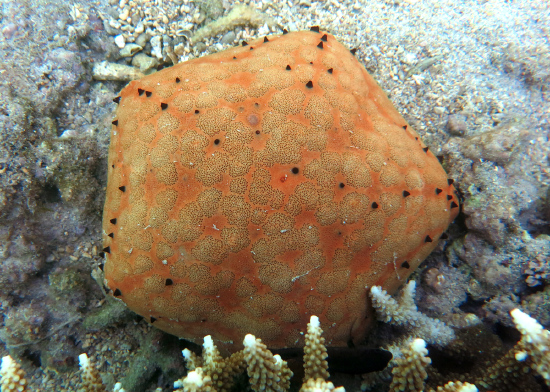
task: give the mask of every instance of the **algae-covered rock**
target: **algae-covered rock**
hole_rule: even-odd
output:
[[[83,321],[83,326],[87,332],[102,330],[114,324],[114,323],[135,318],[135,314],[129,310],[121,301],[114,299],[110,297],[106,297],[105,303],[100,307],[87,314]]]
[[[472,159],[483,159],[492,161],[500,165],[504,165],[508,163],[512,157],[521,139],[525,132],[515,124],[503,124],[490,131],[485,132],[465,139],[463,143],[462,150],[465,157]]]
[[[159,65],[159,61],[155,58],[147,55],[143,53],[138,53],[133,57],[132,61],[132,65],[135,67],[139,68],[140,71],[145,73],[146,72],[154,68]]]

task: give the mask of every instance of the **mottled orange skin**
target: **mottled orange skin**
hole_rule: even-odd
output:
[[[303,346],[302,332],[312,314],[319,316],[328,346],[362,340],[372,317],[366,286],[380,285],[392,294],[436,246],[438,239],[458,213],[458,201],[441,165],[397,111],[377,84],[349,51],[325,32],[305,31],[261,39],[244,46],[176,65],[131,83],[122,90],[109,152],[109,176],[103,226],[106,251],[105,278],[114,295],[162,330],[199,343],[206,334],[236,351],[246,333],[252,333],[274,348]]]

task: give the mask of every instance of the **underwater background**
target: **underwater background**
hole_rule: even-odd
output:
[[[116,104],[112,100],[129,81],[175,63],[210,54],[255,38],[319,26],[350,49],[388,95],[393,104],[442,163],[461,196],[461,213],[448,230],[448,236],[410,278],[416,281],[416,305],[428,317],[437,318],[455,329],[456,341],[448,346],[427,345],[434,370],[427,379],[431,388],[457,378],[468,382],[470,374],[485,372],[521,338],[508,312],[517,307],[550,329],[550,91],[550,7],[548,1],[468,1],[434,0],[358,1],[314,0],[260,1],[187,0],[11,1],[3,0],[0,15],[0,356],[10,355],[22,364],[33,391],[66,391],[79,388],[78,355],[86,351],[110,389],[119,380],[127,391],[173,390],[172,383],[186,373],[181,349],[194,346],[156,329],[105,293],[102,280],[101,223],[107,176],[107,149]],[[411,331],[379,322],[366,340],[368,347],[383,348],[414,335]],[[331,374],[332,380],[352,392],[368,388],[360,375]],[[546,391],[544,384],[534,376],[498,391]],[[381,378],[368,385],[371,391],[386,391],[389,384]]]

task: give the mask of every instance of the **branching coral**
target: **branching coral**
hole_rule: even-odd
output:
[[[174,385],[175,388],[183,388],[183,392],[207,392],[214,391],[212,384],[212,380],[210,376],[206,374],[201,367],[198,367],[194,370],[189,372],[187,376],[184,378],[175,382]]]
[[[397,301],[389,295],[380,286],[373,286],[370,291],[373,307],[375,308],[378,319],[390,324],[405,327],[410,330],[412,336],[418,337],[424,339],[427,343],[436,345],[443,346],[450,342],[454,337],[454,331],[443,322],[437,319],[431,318],[418,311],[414,301],[416,282],[411,280],[401,291],[400,296]]]
[[[246,368],[249,376],[252,390],[259,392],[284,392],[289,389],[292,372],[279,355],[273,355],[261,340],[248,333],[243,341],[244,349],[231,355],[229,358],[223,359],[210,336],[204,338],[203,352],[201,358],[186,348],[183,353],[189,373],[186,377],[179,380],[173,385],[177,388],[183,388],[185,392],[202,392],[206,391],[217,392],[226,391],[230,389],[232,385],[233,377]],[[343,388],[335,388],[333,384],[327,381],[329,376],[326,358],[327,352],[322,335],[322,331],[318,317],[311,316],[305,337],[304,360],[305,377],[301,392],[344,392]]]
[[[183,388],[183,392],[217,392],[229,390],[234,376],[247,367],[252,389],[257,392],[288,392],[292,373],[280,356],[272,354],[260,340],[249,334],[244,339],[245,349],[225,359],[221,356],[210,336],[206,336],[201,358],[188,350],[183,351],[189,372],[186,377],[173,383],[175,388]],[[513,372],[525,373],[530,367],[542,377],[550,387],[550,332],[544,329],[537,321],[518,309],[514,309],[511,313],[514,322],[523,336],[512,350],[492,367],[484,377],[474,380],[475,384],[487,389],[500,390],[491,385],[491,379],[505,382],[516,377]],[[425,389],[424,383],[427,377],[427,369],[431,362],[424,339],[414,339],[401,349],[393,362],[393,380],[390,387],[390,392],[478,392],[476,385],[461,381],[454,381],[433,389]],[[335,388],[333,384],[327,381],[328,373],[326,362],[326,351],[318,318],[313,315],[308,326],[304,359],[305,379],[299,392],[345,392],[344,387]],[[27,383],[23,369],[10,357],[3,357],[0,373],[2,391],[23,392],[27,390]],[[82,385],[78,392],[105,392],[106,389],[96,368],[86,355],[82,353],[79,357],[82,374]],[[415,285],[408,285],[409,296],[399,302],[411,304],[411,289]],[[113,392],[125,392],[118,382],[114,387]],[[385,293],[374,290],[379,297]],[[526,365],[516,367],[513,363]]]
[[[286,362],[278,355],[274,355],[268,350],[266,345],[249,333],[244,340],[244,350],[245,360],[247,364],[247,371],[250,378],[250,383],[253,390],[257,392],[283,392],[288,390],[290,383],[290,379],[293,374],[288,367]]]
[[[84,353],[79,356],[79,361],[82,373],[82,386],[79,392],[106,392],[106,390],[99,373],[97,369],[93,363],[89,359],[87,355]]]
[[[476,386],[472,384],[465,382],[466,383],[460,382],[450,382],[445,385],[445,386],[437,388],[436,392],[477,392],[478,390]]]
[[[531,369],[540,375],[550,387],[550,332],[544,329],[537,321],[518,309],[513,309],[510,314],[522,337],[512,350],[472,379],[473,385],[463,381],[449,382],[444,386],[433,389],[427,389],[431,392],[478,392],[476,385],[487,391],[516,391],[520,389],[528,376]],[[395,358],[392,363],[393,380],[390,387],[390,392],[419,392],[424,391],[424,381],[427,376],[427,369],[431,361],[427,356],[427,352],[424,341],[420,339],[415,339],[404,348],[394,347]],[[384,319],[389,320],[393,319],[388,312],[394,311],[395,303],[388,301],[384,293],[376,288],[373,295],[378,301],[389,302],[384,308],[386,312]],[[398,302],[406,306],[408,303],[410,311],[410,295]],[[369,386],[366,380],[362,386],[362,390],[367,390]],[[397,319],[402,320],[402,314],[396,313]],[[532,390],[528,385],[524,391]],[[410,284],[406,289],[410,293]]]
[[[424,382],[427,377],[426,367],[432,362],[427,356],[428,352],[425,341],[421,339],[414,339],[406,347],[401,350],[402,357],[395,359],[396,365],[392,371],[393,379],[390,388],[390,392],[406,391],[415,392],[422,392],[424,389]]]
[[[459,381],[453,382],[448,382],[445,386],[440,386],[435,389],[425,389],[425,381],[428,376],[427,369],[431,363],[431,359],[427,356],[428,352],[425,341],[421,339],[412,339],[405,346],[399,350],[398,357],[394,359],[393,364],[394,367],[392,371],[393,379],[389,388],[389,392],[421,392],[425,391],[430,392],[478,392],[477,386],[469,383]],[[362,385],[362,390],[368,390],[367,385]]]
[[[242,372],[245,367],[244,355],[242,351],[235,353],[228,358],[224,359],[213,342],[211,336],[206,336],[204,340],[202,357],[199,357],[188,349],[183,350],[182,353],[186,361],[186,366],[189,371],[188,376],[175,382],[174,385],[177,389],[181,387],[186,391],[202,391],[210,390],[220,392],[226,392],[231,388],[234,376]]]
[[[313,379],[309,378],[301,387],[300,392],[345,392],[345,389],[342,387],[335,388],[332,382],[326,381],[321,378]]]
[[[305,380],[313,379],[315,380],[319,378],[325,380],[329,378],[328,365],[326,359],[328,355],[324,344],[325,340],[321,335],[322,331],[320,327],[318,316],[312,316],[308,325],[308,332],[305,339],[304,358]]]
[[[522,335],[522,338],[515,348],[515,357],[517,361],[522,362],[530,358],[533,360],[531,366],[545,381],[550,388],[550,332],[544,329],[537,321],[518,309],[511,310],[511,315],[516,326]]]
[[[0,371],[1,380],[0,383],[0,390],[3,392],[22,392],[27,391],[27,381],[25,378],[25,372],[21,368],[19,364],[13,360],[9,355],[2,358],[2,361]]]

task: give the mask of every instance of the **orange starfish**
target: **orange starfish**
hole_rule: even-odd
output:
[[[179,64],[128,84],[115,101],[119,103],[110,146],[107,196],[104,213],[105,278],[114,295],[163,330],[198,343],[206,334],[228,344],[242,341],[246,333],[252,333],[272,348],[304,345],[301,330],[312,314],[318,314],[328,345],[340,345],[363,338],[372,317],[365,286],[380,285],[390,293],[396,290],[431,251],[459,210],[454,188],[437,159],[395,109],[385,94],[352,54],[330,34],[315,29],[264,38],[233,49]]]

